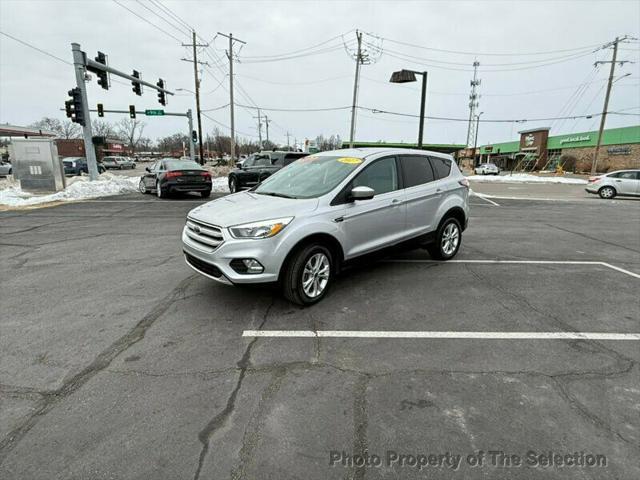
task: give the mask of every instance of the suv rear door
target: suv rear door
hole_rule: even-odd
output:
[[[343,226],[345,234],[345,259],[370,252],[386,246],[392,245],[406,237],[406,209],[399,170],[395,156],[389,156],[374,161],[363,169],[349,184],[346,188],[347,193],[357,186],[366,186],[375,189],[375,197],[368,200],[347,201],[344,205]]]
[[[406,227],[408,236],[413,237],[433,231],[437,228],[435,217],[440,202],[441,194],[431,163],[426,155],[401,155],[400,158],[405,190],[407,223]]]

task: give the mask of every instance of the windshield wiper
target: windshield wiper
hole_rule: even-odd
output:
[[[276,192],[260,192],[256,191],[253,193],[255,193],[263,195],[267,195],[277,197],[293,199],[298,198],[298,197],[280,193]]]

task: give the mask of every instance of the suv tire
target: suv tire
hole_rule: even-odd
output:
[[[237,184],[237,180],[233,175],[229,180],[229,189],[230,193],[235,193],[238,191]]]
[[[156,184],[156,193],[158,198],[166,198],[167,196],[167,192],[161,188],[161,186],[159,181],[157,181]]]
[[[333,254],[322,244],[314,243],[305,246],[294,253],[287,263],[282,275],[282,287],[284,296],[293,303],[304,306],[311,305],[321,300],[325,295],[333,279],[334,265]]]
[[[441,224],[438,229],[435,242],[426,248],[434,260],[448,260],[454,257],[457,253],[460,247],[462,239],[462,230],[459,221],[453,217],[447,217]]]
[[[612,199],[616,196],[617,192],[616,192],[615,188],[614,188],[610,186],[603,186],[603,187],[599,189],[598,193],[601,198],[606,199]]]
[[[206,190],[201,192],[200,193],[202,197],[203,198],[209,198],[211,194],[211,190]]]

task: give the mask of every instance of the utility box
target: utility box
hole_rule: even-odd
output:
[[[64,189],[66,184],[63,164],[57,153],[57,148],[53,139],[45,138],[13,138],[10,145],[10,154],[13,167],[13,175],[20,183],[21,189],[33,193],[53,193]]]

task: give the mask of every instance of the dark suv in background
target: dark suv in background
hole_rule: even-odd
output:
[[[79,176],[83,173],[88,174],[88,167],[87,163],[86,158],[82,157],[68,157],[63,159],[64,171],[65,175]],[[107,170],[99,161],[97,165],[99,174],[103,173]]]
[[[240,190],[254,187],[275,172],[295,161],[298,159],[309,155],[308,153],[283,151],[263,151],[249,156],[240,166],[232,171],[228,176],[229,188],[230,192],[234,193]]]

